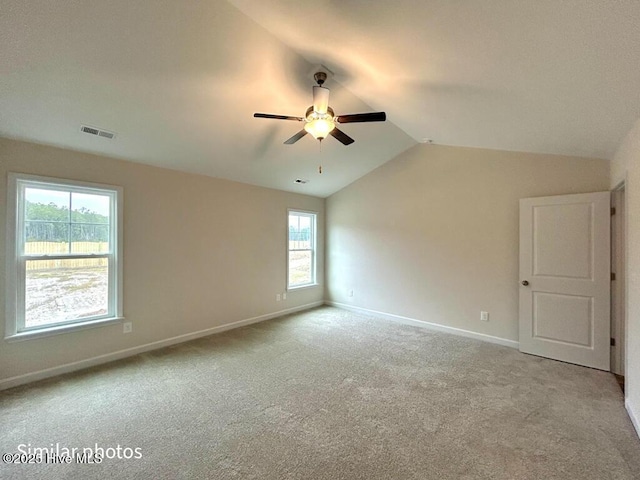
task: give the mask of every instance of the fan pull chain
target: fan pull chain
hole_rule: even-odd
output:
[[[319,165],[319,174],[322,174],[322,165]]]
[[[320,138],[319,141],[320,147],[319,145],[320,155],[321,157],[322,153],[322,138]],[[320,163],[319,168],[319,174],[322,174],[322,166]]]

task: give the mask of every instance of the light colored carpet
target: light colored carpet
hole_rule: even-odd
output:
[[[512,349],[371,318],[324,306],[311,311],[278,319],[0,393],[1,451],[15,453],[17,445],[83,447],[92,446],[141,448],[143,459],[105,460],[99,465],[2,465],[0,471],[1,479],[59,478],[86,479],[124,478],[147,479],[201,478],[224,479],[623,479],[640,478],[640,443],[624,410],[622,394],[612,374],[522,354]]]

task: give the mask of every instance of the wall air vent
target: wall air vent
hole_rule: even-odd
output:
[[[109,139],[113,139],[115,137],[115,133],[104,130],[89,126],[82,125],[80,129],[81,132],[84,133]]]

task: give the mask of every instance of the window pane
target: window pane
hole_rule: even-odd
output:
[[[296,251],[294,252],[289,252],[289,286],[303,285],[312,283],[312,251]]]
[[[109,224],[110,208],[110,197],[106,195],[79,193],[71,193],[71,223]]]
[[[64,254],[69,253],[69,223],[64,223],[29,221],[25,223],[25,254]]]
[[[300,216],[299,219],[300,230],[309,230],[310,228],[311,223],[310,222],[311,220],[309,216]]]
[[[34,260],[26,262],[25,317],[25,327],[30,328],[55,323],[108,314],[108,261],[104,258],[91,259],[47,260]]]
[[[295,215],[289,215],[289,239],[292,240],[292,233],[299,230],[299,216]]]
[[[49,190],[33,188],[25,188],[25,216],[26,220],[33,220],[49,222],[69,222],[69,215],[70,193],[53,190]]]
[[[312,249],[311,238],[311,218],[307,216],[291,215],[289,217],[289,249]]]
[[[102,253],[109,252],[109,225],[93,224],[71,224],[71,253]]]
[[[25,218],[24,227],[25,253],[32,254],[63,254],[69,252],[69,211],[70,193],[36,188],[25,188],[25,201],[24,212]]]

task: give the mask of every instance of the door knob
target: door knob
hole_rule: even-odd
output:
[[[529,284],[530,283],[526,280],[524,280],[521,282],[523,286],[528,286]]]

